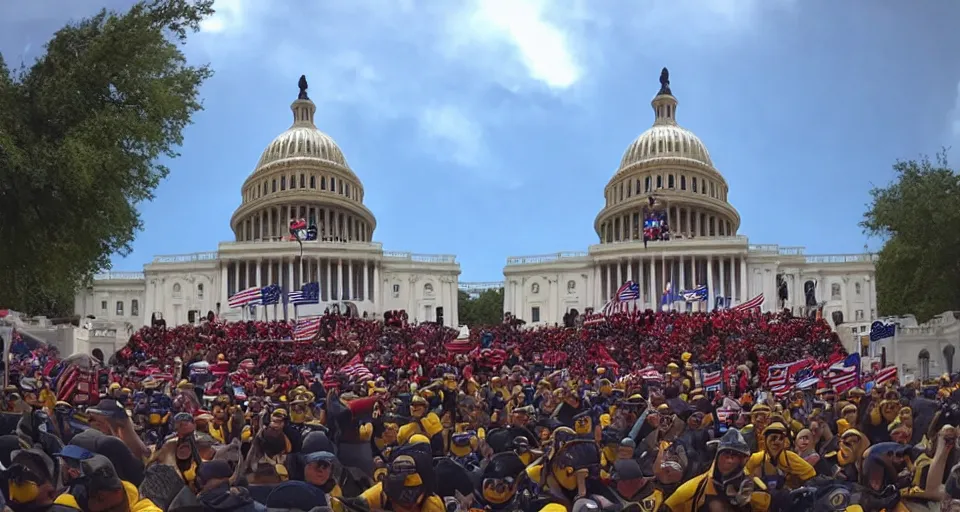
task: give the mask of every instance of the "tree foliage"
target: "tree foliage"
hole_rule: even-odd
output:
[[[948,310],[960,310],[960,175],[948,166],[945,152],[941,152],[934,161],[924,157],[918,161],[898,161],[894,166],[897,178],[887,187],[871,189],[872,201],[861,225],[869,235],[881,237],[885,241],[877,262],[876,277],[878,313],[884,315],[914,314],[920,323]]]
[[[5,246],[0,251],[0,272],[4,277],[0,292],[0,306],[37,314],[60,315],[71,312],[74,292],[94,272],[109,268],[111,254],[128,255],[136,232],[143,228],[137,205],[153,198],[153,191],[169,171],[159,160],[174,157],[193,114],[202,108],[198,95],[201,83],[212,74],[207,66],[189,66],[180,48],[202,19],[212,13],[212,0],[149,0],[138,3],[125,13],[103,12],[58,30],[46,46],[46,52],[31,66],[11,73],[0,54],[0,239]]]
[[[458,314],[460,324],[469,326],[492,325],[501,324],[503,317],[504,293],[503,287],[482,291],[477,298],[471,298],[465,291],[459,291],[458,298]]]

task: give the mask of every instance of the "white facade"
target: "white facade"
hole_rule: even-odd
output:
[[[879,363],[885,354],[887,363],[897,366],[902,380],[911,379],[925,381],[936,378],[945,373],[956,373],[960,367],[960,311],[947,311],[920,325],[913,315],[880,318],[882,322],[896,324],[896,336],[874,342],[869,341],[870,325],[843,325],[839,330],[846,349],[850,352],[860,352],[865,366],[874,363]]]
[[[299,290],[304,283],[319,282],[321,304],[298,307],[299,316],[321,313],[326,307],[337,303],[343,310],[347,303],[356,307],[359,314],[378,319],[385,311],[406,310],[411,321],[441,321],[448,326],[457,326],[457,292],[460,269],[455,256],[386,251],[372,237],[377,223],[373,214],[363,205],[364,187],[333,140],[314,126],[315,105],[303,93],[291,106],[295,123],[270,143],[241,189],[242,201],[230,220],[236,241],[220,243],[217,251],[155,257],[141,272],[109,272],[95,276],[91,285],[77,292],[75,313],[94,316],[99,320],[129,323],[137,327],[148,324],[154,315],[172,325],[195,322],[210,311],[232,320],[250,317],[248,313],[228,307],[228,297],[241,290],[278,283],[285,291]],[[317,240],[302,243],[288,240],[290,220],[301,218],[317,228]],[[293,308],[281,305],[261,307],[255,312],[258,319],[293,318]]]
[[[737,233],[741,220],[735,208],[727,202],[728,185],[711,160],[705,145],[692,133],[676,123],[677,99],[671,94],[668,80],[652,103],[655,115],[654,124],[628,147],[615,174],[603,190],[606,201],[594,224],[600,242],[584,251],[509,258],[504,269],[505,311],[531,324],[560,324],[565,314],[575,308],[580,314],[590,307],[598,312],[624,282],[632,280],[641,286],[640,307],[663,309],[661,299],[668,284],[676,291],[708,286],[709,308],[713,308],[721,297],[726,305],[736,305],[762,294],[765,299],[762,310],[789,308],[800,315],[822,306],[824,318],[833,324],[835,311],[842,313],[843,323],[867,323],[876,317],[875,256],[867,254],[833,255],[806,255],[803,248],[750,244],[747,237]],[[643,212],[652,199],[658,210],[666,212],[672,235],[671,240],[643,243]],[[688,308],[685,303],[673,303],[666,308]]]

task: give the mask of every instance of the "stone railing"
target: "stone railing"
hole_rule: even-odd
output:
[[[111,271],[111,272],[98,273],[93,276],[94,281],[109,280],[145,280],[144,272],[115,272]]]
[[[777,244],[750,244],[748,247],[749,252],[786,256],[803,256],[805,252],[805,248],[801,246],[786,246],[782,247]]]
[[[811,264],[832,264],[855,263],[867,263],[876,262],[878,259],[878,255],[863,253],[861,254],[850,254],[828,255],[810,255],[805,257],[806,263]]]
[[[496,282],[458,282],[458,289],[469,292],[470,291],[476,291],[504,288],[504,281],[498,281]]]
[[[206,252],[201,252],[188,254],[168,255],[163,255],[155,256],[152,263],[184,263],[202,261],[214,261],[218,259],[218,251],[208,251]]]
[[[587,257],[589,253],[582,251],[569,251],[565,252],[560,252],[551,254],[541,255],[510,257],[507,260],[507,265],[523,265],[548,263],[566,259],[573,259]]]
[[[384,251],[383,256],[385,259],[409,261],[423,263],[440,263],[451,264],[456,263],[456,255],[438,254],[420,254],[401,251]]]

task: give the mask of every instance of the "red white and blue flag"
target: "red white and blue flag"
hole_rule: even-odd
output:
[[[321,323],[321,317],[315,316],[298,320],[294,328],[293,337],[295,341],[310,341],[314,339],[319,335]]]
[[[733,311],[744,311],[752,309],[759,309],[764,302],[764,296],[765,295],[761,294],[751,299],[729,309]]]

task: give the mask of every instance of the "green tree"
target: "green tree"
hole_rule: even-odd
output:
[[[945,152],[940,152],[934,162],[925,157],[917,161],[899,161],[893,166],[897,177],[889,186],[871,189],[872,202],[861,224],[867,234],[882,238],[884,242],[876,267],[878,313],[882,315],[914,314],[919,322],[924,322],[945,311],[960,309],[960,175],[948,166]]]
[[[458,315],[460,324],[471,326],[494,325],[502,322],[503,316],[504,292],[503,288],[482,291],[477,298],[471,298],[465,291],[459,291],[458,298]]]
[[[0,54],[0,240],[4,246],[0,253],[0,305],[36,314],[59,315],[71,313],[75,290],[95,272],[109,268],[112,254],[128,255],[136,232],[143,228],[137,205],[152,199],[155,188],[169,171],[159,160],[173,158],[193,114],[202,108],[198,95],[201,83],[212,74],[207,66],[189,66],[180,48],[202,19],[212,14],[212,0],[150,0],[137,3],[127,13],[103,12],[60,29],[46,45],[46,52],[31,66],[11,73]]]

